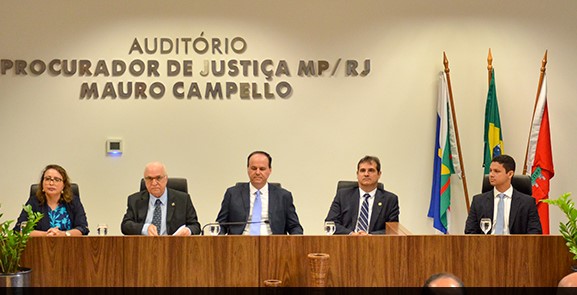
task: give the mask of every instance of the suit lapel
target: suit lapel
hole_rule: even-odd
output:
[[[274,185],[267,184],[268,186],[268,217],[269,225],[272,229],[272,222],[274,213],[272,212],[276,212],[276,207],[279,205],[277,201],[277,189]]]
[[[250,188],[249,183],[243,183],[242,185],[241,194],[242,202],[245,214],[245,220],[249,221],[248,220],[248,219],[250,212]]]
[[[484,203],[488,205],[484,208],[484,214],[480,217],[483,218],[489,218],[494,222],[493,218],[494,214],[494,201],[493,190],[489,191],[490,192],[485,193],[485,197],[486,201]]]
[[[144,191],[141,195],[137,205],[136,204],[137,212],[137,216],[142,219],[142,223],[143,222],[147,219],[146,218],[148,211],[149,195],[148,191]]]
[[[352,202],[351,206],[353,215],[352,218],[352,222],[353,230],[356,230],[357,221],[359,213],[359,208],[360,196],[360,192],[358,187],[356,187],[356,188],[352,190],[351,198]]]
[[[175,206],[172,206],[173,201],[174,203],[174,198],[171,193],[169,189],[167,187],[167,202],[166,206],[167,210],[166,224],[167,228],[167,234],[169,231],[169,221],[172,220],[173,215],[175,211]]]
[[[508,227],[510,232],[512,227],[513,229],[513,225],[520,206],[519,205],[519,196],[517,195],[515,190],[513,188],[513,192],[511,197],[510,214],[509,219],[509,223]]]
[[[369,226],[369,232],[374,228],[383,208],[384,198],[384,194],[380,191],[377,189],[374,200],[372,209],[371,218]]]

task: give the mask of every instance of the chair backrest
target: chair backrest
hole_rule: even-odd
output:
[[[75,183],[71,183],[72,194],[76,196],[80,197],[78,185]],[[38,188],[38,184],[32,184],[30,188],[30,196],[36,196],[36,193]]]
[[[187,179],[185,178],[174,178],[168,177],[167,187],[173,189],[183,192],[188,193]],[[146,187],[145,183],[144,178],[142,178],[140,184],[140,191],[146,190]]]
[[[353,188],[357,187],[358,189],[358,181],[348,181],[342,180],[337,182],[337,191],[341,189],[349,188]],[[379,189],[383,189],[384,191],[384,184],[379,182],[377,186]]]
[[[529,175],[514,175],[511,181],[512,186],[517,190],[522,193],[532,196],[532,188],[531,179]],[[489,181],[489,175],[485,175],[483,180],[482,189],[482,193],[488,192],[489,191],[493,189]]]
[[[281,183],[274,183],[270,182],[268,183],[277,187],[282,188]],[[236,185],[242,184],[244,182],[237,182]]]

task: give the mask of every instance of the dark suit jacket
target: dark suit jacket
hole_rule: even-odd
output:
[[[303,234],[303,229],[299,222],[291,193],[283,188],[268,184],[268,215],[270,228],[273,234]],[[240,183],[227,189],[224,196],[216,221],[220,223],[227,222],[244,222],[248,221],[250,210],[250,190],[249,183]],[[246,225],[235,225],[233,226],[223,226],[220,234],[241,235]]]
[[[542,234],[542,229],[536,206],[535,199],[514,189],[511,198],[511,205],[509,219],[509,234]],[[489,218],[493,221],[494,209],[494,194],[492,189],[488,192],[474,196],[466,222],[465,229],[465,234],[483,234],[480,225],[481,218]]]
[[[72,229],[77,229],[84,235],[88,235],[89,231],[86,215],[82,204],[78,196],[73,196],[72,201],[69,203],[63,202],[64,205],[72,223]],[[47,231],[50,227],[50,219],[48,215],[49,207],[46,203],[40,205],[36,196],[31,196],[25,205],[31,205],[31,211],[44,213],[43,217],[36,226],[35,230]],[[21,222],[28,220],[28,215],[23,209],[13,230],[19,231]]]
[[[173,235],[180,226],[185,225],[188,227],[193,235],[200,233],[200,225],[197,219],[197,215],[189,194],[168,188],[165,188],[168,190],[167,195],[167,215],[166,217],[167,235]],[[121,226],[122,233],[126,235],[140,235],[145,222],[148,210],[149,196],[149,192],[145,190],[140,192],[132,194],[128,198],[127,210],[122,221]]]
[[[354,231],[356,226],[359,212],[359,200],[360,196],[358,187],[342,189],[338,191],[332,203],[328,214],[325,221],[334,221],[336,226],[335,234],[349,234]],[[381,189],[377,189],[371,213],[371,219],[369,225],[369,234],[385,234],[386,222],[399,222],[399,211],[398,198],[395,194]]]

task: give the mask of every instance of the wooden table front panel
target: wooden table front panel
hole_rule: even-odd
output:
[[[53,287],[111,287],[124,285],[123,276],[124,255],[123,246],[124,237],[41,237],[39,238],[32,238],[28,241],[28,245],[22,256],[21,265],[32,269],[32,275],[31,282],[32,286]]]
[[[138,236],[116,237],[51,237],[31,238],[22,258],[22,265],[32,268],[32,285],[53,287],[168,286],[180,287],[193,286],[261,286],[265,279],[281,279],[284,286],[310,286],[310,272],[307,257],[308,253],[326,253],[331,256],[328,283],[329,287],[412,286],[421,286],[427,277],[437,272],[452,272],[463,280],[467,286],[556,286],[559,280],[570,272],[571,257],[561,236],[502,236],[462,235],[402,236],[359,237],[347,236],[242,236],[148,237]]]
[[[431,236],[373,236],[367,237],[341,236],[261,237],[261,282],[266,279],[281,279],[284,286],[310,286],[310,273],[306,254],[317,252],[327,253],[332,257],[328,277],[328,286],[335,287],[361,286],[366,287],[420,287],[431,274],[442,272],[451,272],[461,278],[466,286],[497,286],[501,287],[524,286],[556,286],[559,280],[569,273],[572,260],[561,236],[526,236],[435,235]]]
[[[124,282],[125,286],[136,286],[141,287],[156,286],[184,287],[241,286],[258,286],[258,237],[234,237],[220,236],[212,237],[197,236],[193,237],[127,237],[125,243],[125,255]]]
[[[408,279],[408,275],[405,271],[409,265],[406,257],[408,253],[407,239],[403,236],[376,236],[364,237],[342,236],[270,236],[261,238],[261,282],[267,279],[278,279],[283,281],[283,286],[311,286],[310,273],[307,257],[308,253],[326,253],[330,255],[330,267],[328,277],[328,286],[350,287],[357,286],[373,287],[378,286],[391,286],[404,285]]]

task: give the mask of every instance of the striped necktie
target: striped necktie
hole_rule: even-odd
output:
[[[368,227],[369,221],[368,217],[369,215],[369,205],[368,198],[371,196],[368,194],[363,195],[364,200],[362,204],[360,213],[359,218],[357,224],[357,231],[363,231],[367,233],[368,233]]]

